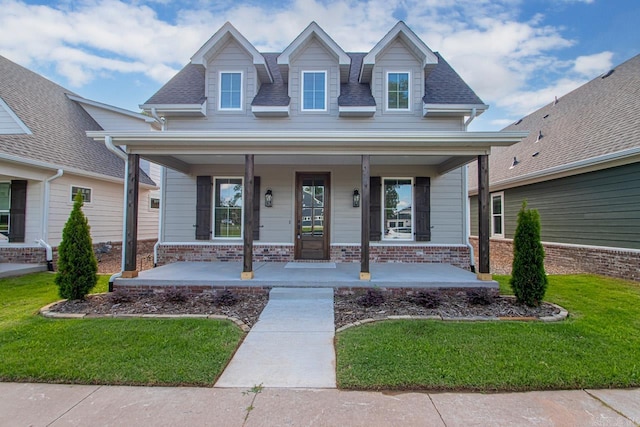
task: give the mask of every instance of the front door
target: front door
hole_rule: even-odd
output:
[[[296,217],[295,226],[295,259],[306,260],[329,260],[329,241],[330,208],[329,204],[330,198],[330,173],[296,173],[296,206],[295,213]]]

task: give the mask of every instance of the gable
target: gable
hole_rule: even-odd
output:
[[[0,134],[31,134],[30,130],[5,102],[1,97],[0,99]]]
[[[319,69],[325,69],[338,65],[338,59],[333,52],[329,51],[316,37],[311,37],[304,45],[300,47],[290,59],[290,66],[315,67]]]

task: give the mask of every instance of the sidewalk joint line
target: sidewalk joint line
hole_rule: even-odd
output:
[[[94,390],[88,394],[73,405],[56,418],[45,426],[48,427],[54,424],[63,417],[76,407],[82,403],[96,392],[105,386],[101,385],[100,385]]]
[[[595,395],[591,393],[586,389],[582,389],[587,395],[594,399],[598,401],[604,406],[610,409],[619,415],[626,419],[635,424],[635,421],[626,415],[610,405]]]
[[[430,393],[427,393],[427,395],[437,413],[441,420],[444,426],[445,427],[447,427],[447,425],[444,419],[437,406],[433,400]]]

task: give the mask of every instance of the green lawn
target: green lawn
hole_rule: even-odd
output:
[[[232,322],[201,319],[45,319],[36,314],[39,308],[58,299],[57,288],[53,282],[54,274],[38,273],[17,278],[0,279],[0,381],[32,381],[95,384],[166,385],[199,385],[210,386],[220,374],[235,350],[243,334]],[[104,292],[107,287],[108,276],[102,276],[94,292]]]
[[[640,286],[636,283],[588,275],[550,276],[546,300],[562,305],[570,312],[568,320],[559,323],[545,324],[538,322],[471,322],[413,321],[385,321],[349,329],[337,335],[337,374],[339,387],[349,389],[479,390],[496,391],[622,387],[640,387]],[[507,277],[498,277],[502,293],[510,293]]]

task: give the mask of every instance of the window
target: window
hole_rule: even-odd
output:
[[[76,193],[80,192],[82,195],[85,203],[91,203],[92,199],[92,190],[89,188],[80,187],[76,186],[72,186],[71,189],[71,202],[74,202],[74,200]]]
[[[214,238],[242,238],[243,202],[243,182],[241,178],[216,178],[214,181],[214,198],[215,202],[214,209]]]
[[[317,71],[315,72],[303,72],[302,75],[303,84],[302,97],[302,111],[326,111],[326,71]]]
[[[150,197],[150,208],[153,209],[159,209],[160,207],[160,199],[155,197]]]
[[[383,181],[383,202],[384,210],[383,215],[384,239],[399,240],[413,240],[413,209],[412,205],[413,197],[413,180],[410,178],[385,178]]]
[[[409,72],[387,72],[387,110],[404,110],[406,111],[410,109],[410,94],[409,90],[410,74]]]
[[[491,233],[492,237],[504,237],[504,203],[503,205],[504,193],[502,192],[500,193],[496,193],[491,195]]]
[[[222,110],[242,110],[242,72],[220,72],[220,101],[219,108]]]
[[[10,205],[10,182],[0,182],[0,240],[4,240],[3,236],[8,237],[9,231]]]

